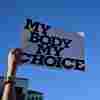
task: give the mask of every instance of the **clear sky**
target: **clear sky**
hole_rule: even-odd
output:
[[[82,31],[86,32],[85,37],[85,58],[87,65],[87,71],[83,73],[83,72],[68,71],[56,70],[51,70],[39,68],[37,68],[34,66],[20,66],[17,72],[17,76],[23,77],[29,79],[29,88],[43,92],[45,96],[45,100],[100,100],[100,60],[99,62],[100,56],[100,52],[99,54],[100,48],[99,40],[100,34],[100,5],[99,0],[82,0],[71,0],[67,2],[67,0],[0,0],[0,75],[4,75],[5,72],[7,67],[7,55],[10,47],[11,48],[20,47],[21,31],[22,33],[23,24],[26,17],[35,16],[55,27],[59,27],[63,28],[66,32]]]

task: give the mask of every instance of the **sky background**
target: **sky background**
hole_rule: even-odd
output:
[[[100,100],[100,60],[99,62],[100,56],[100,46],[99,42],[100,32],[100,2],[96,0],[69,0],[71,1],[63,0],[0,0],[0,75],[4,75],[5,72],[7,68],[7,57],[9,49],[10,48],[21,47],[21,33],[22,31],[25,18],[33,16],[38,17],[42,20],[55,27],[62,28],[67,32],[71,32],[82,31],[86,32],[85,37],[85,58],[87,66],[87,71],[85,72],[65,71],[61,70],[51,70],[39,68],[30,65],[28,66],[19,66],[19,68],[17,72],[17,76],[23,77],[29,79],[29,88],[43,92],[45,97],[44,100]]]

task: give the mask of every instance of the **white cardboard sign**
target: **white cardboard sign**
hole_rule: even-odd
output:
[[[22,42],[23,54],[23,58],[22,56],[23,61],[21,61],[25,64],[29,64],[44,65],[58,67],[56,68],[72,69],[84,71],[85,70],[84,61],[84,32],[63,32],[62,30],[54,28],[51,26],[38,21],[32,21],[32,19],[27,19],[26,21],[26,25],[25,25],[23,34],[22,35]]]

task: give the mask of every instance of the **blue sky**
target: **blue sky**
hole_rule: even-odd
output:
[[[42,20],[47,22],[51,25],[55,27],[59,27],[64,29],[67,32],[82,31],[86,32],[85,37],[85,58],[87,65],[87,71],[83,73],[83,72],[66,71],[58,70],[51,70],[39,68],[30,65],[28,66],[19,66],[19,68],[17,72],[17,76],[28,78],[29,78],[29,88],[43,92],[45,96],[45,100],[95,100],[93,99],[98,100],[100,99],[100,76],[99,78],[100,72],[100,60],[99,62],[100,56],[99,52],[100,50],[99,40],[100,34],[100,5],[99,0],[87,0],[82,0],[84,1],[76,0],[69,0],[71,1],[63,0],[48,0],[50,1],[44,0],[45,1],[41,0],[42,1],[36,0],[8,0],[10,1],[5,0],[1,0],[0,3],[0,56],[0,75],[4,75],[5,72],[7,67],[7,55],[10,47],[11,48],[20,47],[21,38],[21,34],[23,26],[24,21],[26,17],[34,16],[38,17]]]

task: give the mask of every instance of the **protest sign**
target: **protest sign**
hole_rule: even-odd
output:
[[[22,35],[22,43],[23,55],[22,60],[23,64],[31,64],[42,65],[53,66],[59,68],[71,69],[83,71],[85,70],[84,59],[84,32],[63,32],[62,30],[58,29],[46,24],[39,21],[32,21],[32,19],[27,19],[24,27],[24,31]]]

